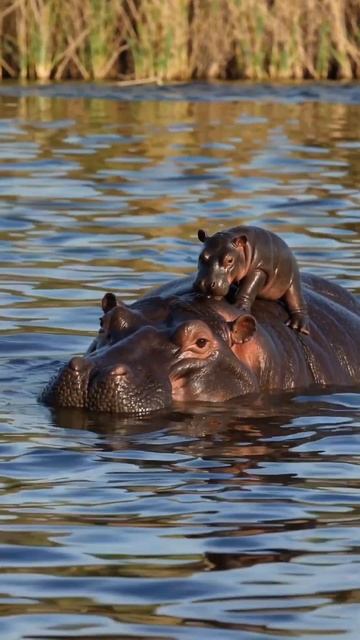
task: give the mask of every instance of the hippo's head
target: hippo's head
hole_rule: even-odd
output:
[[[198,261],[198,272],[194,284],[194,289],[199,292],[208,295],[216,297],[223,297],[227,295],[231,284],[239,280],[244,270],[245,262],[245,254],[243,248],[246,243],[246,238],[242,236],[235,237],[227,232],[219,232],[209,237],[204,230],[200,229],[198,233],[199,240],[204,243],[204,247],[200,254]]]
[[[59,372],[42,393],[42,400],[47,404],[60,407],[83,407],[93,411],[133,414],[145,414],[156,410],[170,408],[173,401],[186,402],[197,400],[218,402],[258,390],[257,378],[232,352],[231,345],[234,340],[239,343],[250,338],[255,329],[255,319],[245,314],[234,322],[225,323],[227,339],[217,334],[203,319],[195,318],[180,321],[176,327],[171,323],[159,326],[141,325],[132,332],[110,346],[101,346],[84,357],[74,357]]]

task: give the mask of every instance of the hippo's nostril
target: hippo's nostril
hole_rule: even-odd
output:
[[[216,282],[214,281],[213,280],[210,284],[210,288],[213,289],[216,287]]]
[[[69,368],[75,372],[81,373],[84,369],[85,361],[84,357],[76,356],[69,361]]]
[[[128,374],[128,370],[129,371],[127,366],[122,364],[117,364],[111,371],[111,375],[116,376],[125,376]]]

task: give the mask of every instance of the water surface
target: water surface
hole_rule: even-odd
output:
[[[0,84],[0,490],[0,636],[7,640],[31,638],[139,638],[253,640],[332,638],[357,639],[360,619],[360,467],[360,394],[354,389],[273,398],[265,406],[234,402],[231,406],[195,407],[142,421],[74,412],[53,412],[37,403],[37,394],[59,363],[85,349],[97,328],[102,294],[111,289],[128,303],[156,285],[194,271],[199,248],[195,233],[200,226],[211,232],[238,223],[257,224],[281,234],[297,254],[301,268],[333,280],[360,295],[360,85],[257,86],[244,84],[186,85],[125,89],[112,85],[20,85]]]

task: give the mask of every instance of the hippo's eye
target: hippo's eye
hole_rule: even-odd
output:
[[[234,258],[232,256],[228,256],[227,258],[226,256],[225,262],[225,266],[227,267],[231,267],[234,263]]]
[[[210,256],[207,254],[201,254],[200,259],[201,261],[205,263],[209,261]]]
[[[208,340],[204,338],[200,338],[196,340],[196,343],[195,343],[198,348],[202,349],[207,345],[208,341]]]
[[[103,319],[102,315],[99,319],[100,326],[102,329],[103,325]]]

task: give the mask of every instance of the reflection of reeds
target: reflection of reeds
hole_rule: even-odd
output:
[[[98,78],[115,77],[139,79],[156,78],[166,80],[216,77],[257,79],[346,78],[360,77],[360,0],[60,0],[0,0],[0,76],[46,79],[51,78]]]

